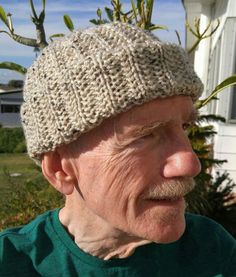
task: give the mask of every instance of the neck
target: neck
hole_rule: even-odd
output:
[[[114,258],[125,258],[132,255],[137,247],[143,245],[150,243],[150,241],[135,237],[124,232],[112,226],[106,221],[91,211],[86,207],[80,208],[78,211],[67,204],[72,202],[66,201],[65,207],[60,211],[59,216],[60,221],[74,239],[75,243],[85,252],[102,259],[107,260]]]

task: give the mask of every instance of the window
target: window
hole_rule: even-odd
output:
[[[234,85],[231,89],[231,96],[230,100],[229,119],[230,123],[236,123],[236,85]],[[235,44],[234,57],[234,75],[236,71],[236,46]]]
[[[234,86],[232,93],[231,108],[230,119],[232,122],[236,122],[236,86]]]
[[[1,107],[1,113],[19,113],[20,111],[20,105],[16,105],[2,104]]]

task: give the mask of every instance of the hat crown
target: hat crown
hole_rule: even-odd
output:
[[[38,58],[28,70],[24,88],[24,102],[21,109],[22,121],[25,133],[29,155],[33,158],[39,158],[41,154],[50,151],[63,144],[69,143],[76,139],[82,134],[94,128],[106,119],[128,110],[134,106],[140,105],[157,98],[162,98],[177,95],[184,95],[191,96],[194,102],[200,95],[203,88],[202,83],[195,73],[184,50],[179,45],[164,43],[152,34],[137,27],[124,23],[117,22],[83,30],[78,30],[63,39],[54,42],[44,49]]]

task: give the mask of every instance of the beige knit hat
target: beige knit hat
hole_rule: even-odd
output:
[[[184,50],[177,45],[160,42],[155,36],[150,33],[131,25],[123,23],[113,23],[74,32],[69,36],[54,42],[44,49],[39,57],[28,70],[24,88],[24,102],[21,109],[21,114],[29,155],[35,159],[40,159],[41,154],[53,150],[60,145],[69,143],[76,139],[82,134],[98,126],[105,119],[126,111],[134,106],[139,105],[157,98],[162,98],[177,95],[190,95],[194,102],[201,94],[203,86],[193,69]]]

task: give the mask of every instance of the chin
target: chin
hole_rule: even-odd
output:
[[[185,230],[185,228],[180,229],[182,230],[178,230],[174,232],[167,233],[166,235],[162,236],[161,236],[158,238],[156,238],[155,242],[165,244],[172,243],[178,241],[182,236]]]
[[[136,234],[135,235],[144,239],[158,243],[164,243],[162,244],[170,243],[174,242],[180,239],[184,232],[186,227],[186,224],[184,212],[185,209],[183,207],[180,209],[164,209],[165,211],[158,209],[158,211],[154,210],[147,212],[147,211],[143,214],[137,219],[136,217],[136,222],[134,230]]]
[[[184,215],[179,218],[175,222],[160,224],[156,226],[155,230],[151,230],[153,231],[152,233],[150,229],[150,233],[148,234],[147,235],[151,241],[158,243],[166,244],[168,243],[172,243],[180,239],[184,232],[186,227],[186,224]]]
[[[176,241],[180,239],[184,232],[186,227],[185,216],[185,202],[183,198],[176,201],[146,201],[142,207],[142,209],[138,216],[135,220],[135,227],[131,229],[135,230],[136,236],[158,243],[171,243]]]

